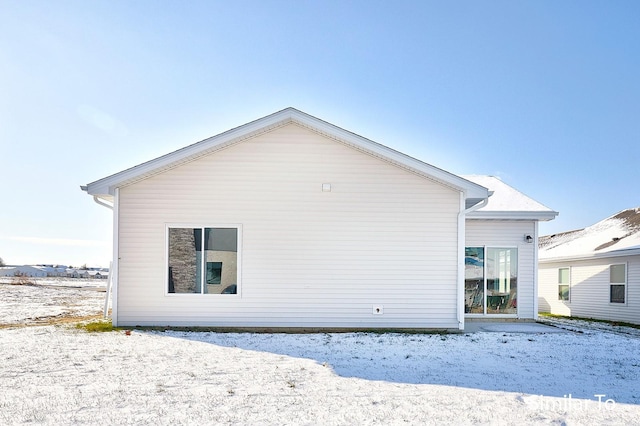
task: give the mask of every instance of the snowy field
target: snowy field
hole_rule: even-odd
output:
[[[21,281],[7,277],[0,277],[0,327],[18,324],[28,325],[33,324],[49,324],[57,321],[62,322],[80,318],[95,317],[103,313],[107,280],[93,280],[54,278],[36,278],[20,279],[30,283],[25,285],[14,284]]]
[[[89,289],[43,283],[35,286],[0,285],[0,424],[162,424],[259,424],[355,424],[640,424],[640,334],[638,330],[576,321],[551,321],[567,330],[562,333],[519,333],[485,332],[462,334],[376,334],[372,333],[270,334],[187,332],[120,331],[105,333],[87,333],[60,319],[100,315],[105,293]],[[54,325],[43,325],[48,317]]]

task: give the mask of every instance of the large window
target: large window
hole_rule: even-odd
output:
[[[624,304],[626,299],[626,264],[617,264],[615,265],[610,265],[609,271],[610,273],[610,303],[620,303]]]
[[[558,300],[565,301],[570,301],[570,268],[558,268]]]
[[[465,252],[465,312],[472,314],[517,314],[517,296],[518,254],[516,248],[476,247],[466,247]]]
[[[199,294],[237,294],[239,282],[238,241],[238,227],[220,227],[213,228],[168,227],[168,293]]]

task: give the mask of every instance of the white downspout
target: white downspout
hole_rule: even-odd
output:
[[[111,210],[113,210],[113,206],[108,204],[101,200],[96,196],[93,196],[93,198],[94,202]]]
[[[539,257],[538,249],[539,225],[538,221],[534,221],[534,239],[533,244],[535,244],[534,248],[534,264],[533,273],[534,295],[533,306],[534,308],[533,317],[536,322],[538,319],[538,312],[539,308],[538,301],[538,267]]]
[[[487,205],[489,199],[488,197],[484,199],[479,203],[465,209],[465,194],[461,192],[460,199],[460,211],[458,215],[458,246],[457,301],[457,310],[458,330],[464,330],[464,323],[465,319],[464,310],[465,286],[465,256],[466,234],[466,215]],[[489,197],[494,193],[490,190]]]
[[[118,325],[118,305],[119,269],[119,188],[114,188],[113,215],[113,256],[112,265],[113,271],[109,272],[113,274],[112,285],[112,325],[116,328]]]
[[[112,320],[113,326],[117,326],[117,299],[118,257],[118,233],[117,209],[119,193],[118,187],[117,189],[116,187],[113,205],[108,204],[101,200],[97,196],[93,196],[93,200],[98,204],[113,211],[113,259],[110,264],[109,275],[105,297],[104,308],[104,318],[107,318],[109,298],[113,295],[112,312]],[[82,190],[86,190],[83,186]]]
[[[103,312],[103,318],[106,319],[108,318],[108,311],[109,301],[111,294],[112,287],[113,281],[113,262],[109,262],[109,273],[105,297]]]

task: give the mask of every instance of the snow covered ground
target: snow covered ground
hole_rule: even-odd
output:
[[[103,313],[106,285],[106,280],[91,280],[52,278],[30,278],[25,280],[31,284],[23,285],[16,285],[16,279],[5,277],[0,277],[0,327],[15,324],[34,324],[49,323],[56,320],[64,321],[79,317],[97,316]]]
[[[320,424],[638,424],[640,420],[640,335],[633,330],[562,320],[555,324],[567,329],[564,333],[520,333],[486,332],[463,334],[380,334],[370,333],[270,334],[150,331],[87,333],[68,325],[36,325],[27,314],[6,314],[21,303],[20,312],[39,309],[41,316],[47,316],[47,311],[69,317],[101,312],[104,293],[89,290],[35,286],[12,286],[0,284],[0,381],[0,424]],[[63,308],[46,304],[55,298],[55,290],[66,304]],[[93,311],[86,308],[90,294],[95,294]]]

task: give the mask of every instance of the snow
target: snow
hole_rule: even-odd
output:
[[[611,217],[583,229],[547,237],[542,240],[539,256],[540,260],[566,258],[618,252],[622,254],[623,250],[640,249],[640,232],[636,229],[632,229],[625,220]],[[614,244],[614,238],[618,239]]]
[[[486,188],[493,192],[489,199],[488,204],[484,207],[477,210],[481,212],[552,212],[552,210],[515,189],[505,183],[497,177],[484,175],[463,175],[462,177]]]
[[[27,278],[34,284],[22,285],[16,285],[14,279],[2,277],[0,281],[0,325],[41,323],[56,318],[97,316],[103,313],[106,284],[106,280],[85,280],[53,278]]]
[[[499,322],[466,320],[465,323],[465,332],[470,333],[482,331],[483,332],[493,332],[526,333],[562,333],[566,331],[562,328],[549,325],[544,325],[538,322],[509,322],[503,321]]]
[[[276,334],[150,331],[87,333],[70,325],[34,325],[30,315],[5,314],[21,301],[20,311],[39,310],[40,314],[65,312],[61,315],[75,317],[101,310],[103,299],[95,297],[93,310],[87,309],[91,294],[105,295],[99,292],[65,286],[20,286],[0,284],[0,350],[4,361],[0,365],[0,424],[228,424],[402,424],[637,424],[640,417],[640,359],[640,334],[638,330],[570,320],[550,320],[559,332],[536,332],[531,323],[522,334],[517,328],[501,333],[499,324],[487,325],[492,332],[453,334],[344,333]],[[67,303],[61,308],[50,303],[56,292]]]

